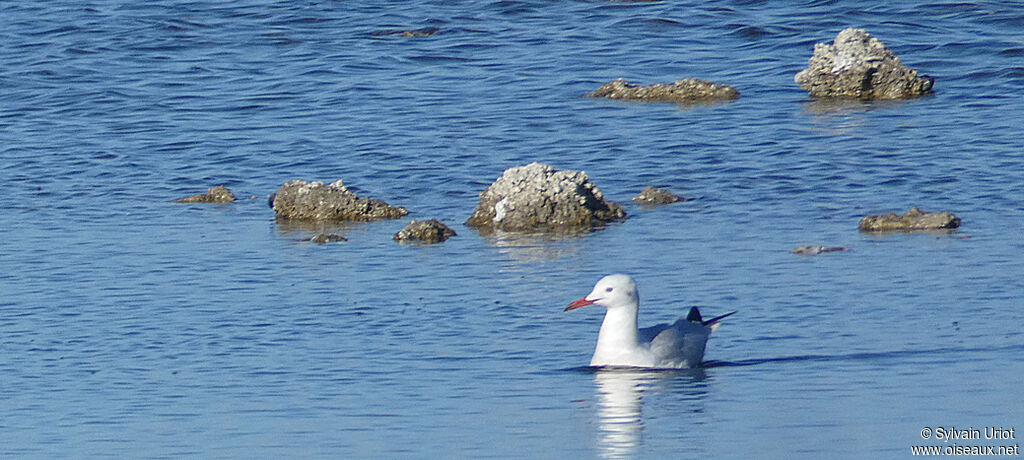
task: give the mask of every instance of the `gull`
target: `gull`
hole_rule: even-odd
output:
[[[606,314],[599,333],[596,347],[590,365],[603,366],[653,368],[692,368],[701,366],[708,337],[717,329],[721,320],[735,313],[731,312],[708,320],[703,320],[697,307],[692,307],[686,317],[682,317],[672,324],[661,324],[638,330],[638,318],[639,298],[636,285],[631,276],[622,274],[612,274],[599,280],[590,294],[569,304],[564,311],[568,311],[594,304],[606,307]]]

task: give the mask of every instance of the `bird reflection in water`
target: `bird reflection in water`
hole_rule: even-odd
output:
[[[706,378],[703,369],[657,370],[631,368],[594,368],[595,391],[597,399],[598,433],[598,448],[602,457],[610,459],[637,458],[637,449],[643,445],[643,434],[646,424],[642,411],[645,396],[662,395],[668,393],[679,394],[691,403],[702,400],[707,392],[702,381]],[[699,412],[700,408],[690,407],[691,411]],[[678,423],[677,419],[670,423]]]

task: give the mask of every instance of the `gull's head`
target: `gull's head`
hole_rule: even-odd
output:
[[[592,292],[585,297],[572,302],[564,311],[568,311],[594,304],[600,305],[610,309],[628,307],[636,308],[638,304],[638,294],[636,285],[631,276],[623,274],[614,274],[606,276],[597,282]]]

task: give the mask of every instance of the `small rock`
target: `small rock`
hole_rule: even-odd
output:
[[[275,212],[276,217],[282,219],[351,221],[367,221],[379,219],[392,219],[401,217],[409,213],[404,208],[392,206],[382,201],[358,197],[355,193],[348,190],[340,180],[328,185],[318,181],[310,182],[299,180],[293,180],[284,184],[271,196],[270,203]]]
[[[394,240],[400,242],[418,241],[429,244],[438,243],[445,241],[452,236],[456,236],[455,232],[445,224],[435,219],[421,221],[413,220],[405,227],[393,236]]]
[[[209,188],[206,193],[191,196],[173,200],[177,203],[226,203],[235,201],[235,196],[225,187],[220,185]]]
[[[565,231],[591,227],[627,218],[626,214],[621,205],[604,199],[600,189],[589,181],[585,172],[567,170],[557,171],[550,166],[538,163],[523,166],[510,168],[499,178],[480,194],[480,200],[473,214],[466,222],[467,226],[486,231],[496,230],[515,231]]]
[[[687,103],[737,99],[740,93],[732,87],[694,78],[688,78],[671,83],[642,86],[630,83],[623,79],[618,79],[604,84],[594,91],[585,95],[587,97],[598,97],[645,102],[666,102]]]
[[[426,27],[424,28],[403,30],[405,29],[387,29],[376,31],[370,33],[371,36],[381,36],[398,35],[402,37],[425,37],[433,35],[439,32],[441,29],[434,27]]]
[[[902,65],[898,57],[879,40],[872,37],[863,29],[848,28],[838,33],[832,45],[821,43],[816,44],[808,67],[795,75],[794,80],[813,97],[841,98],[888,99],[908,98],[930,93],[935,79],[927,76],[918,76],[918,72]]]
[[[678,196],[665,189],[657,188],[652,186],[648,186],[642,190],[639,194],[633,197],[633,201],[643,204],[654,205],[667,204],[686,200],[682,197]]]
[[[310,237],[302,238],[298,241],[308,241],[320,245],[328,243],[333,242],[347,241],[347,239],[337,234],[333,233],[320,233]]]
[[[961,224],[961,219],[950,212],[925,212],[915,207],[910,209],[904,215],[897,215],[893,213],[866,216],[859,221],[859,230],[873,232],[896,231],[905,232],[950,229],[958,228]]]
[[[791,251],[791,253],[799,255],[815,255],[832,252],[845,252],[850,250],[844,247],[826,247],[819,245],[816,246],[802,245]]]

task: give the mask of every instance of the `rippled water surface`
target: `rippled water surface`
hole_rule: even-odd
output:
[[[0,458],[110,457],[159,458],[409,458],[904,458],[924,427],[1024,427],[1024,358],[1024,280],[1024,9],[1014,2],[625,2],[601,1],[199,2],[1,2],[0,10],[0,267]],[[601,318],[600,307],[561,312],[605,273],[633,273],[642,291],[641,325],[670,320],[697,304],[709,315],[736,310],[709,343],[706,369],[671,373],[586,370]],[[534,161],[587,172],[608,198],[626,204],[630,219],[580,237],[483,236],[463,226],[481,191],[507,168]],[[813,103],[793,81],[817,42],[830,41],[847,26],[865,27],[912,67],[936,79],[934,95],[901,102]],[[401,246],[390,239],[409,219],[322,227],[275,223],[265,197],[291,179],[342,180],[360,193],[409,208],[413,218],[439,218],[459,234],[440,246]],[[743,95],[732,103],[686,107],[586,99],[579,96],[617,77],[645,84],[697,77],[735,86]],[[856,231],[860,216],[911,208],[954,211],[965,224],[953,234],[869,235]],[[650,210],[629,204],[631,196],[649,184],[668,188],[693,200]],[[226,184],[241,199],[229,205],[178,205],[172,199]],[[845,247],[851,251],[799,258],[788,251],[803,243]],[[320,246],[298,240],[324,229],[341,233],[348,241]],[[437,27],[425,38],[380,32]]]

